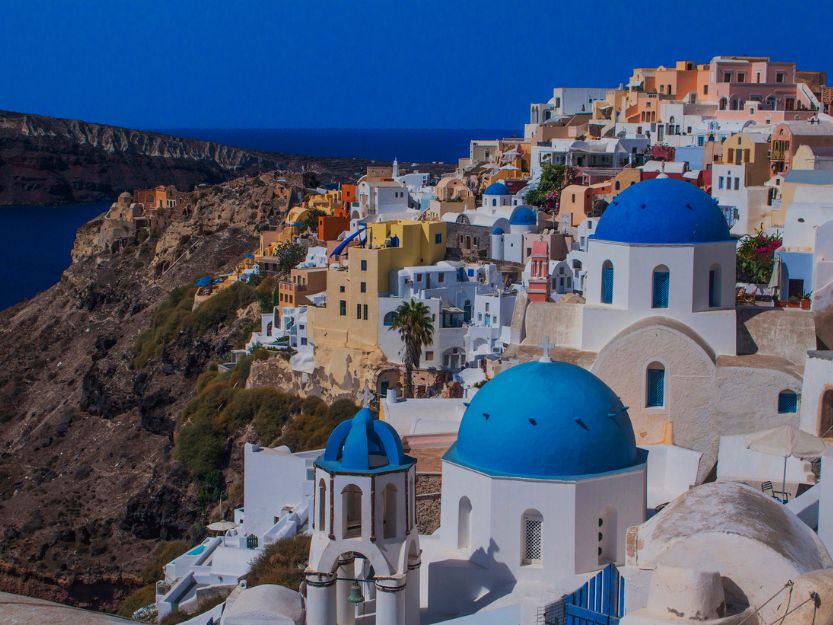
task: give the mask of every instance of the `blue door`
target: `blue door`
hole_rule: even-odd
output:
[[[621,577],[618,570],[613,564],[609,564],[581,587],[564,599],[565,625],[618,625],[620,619],[624,613],[624,603],[625,581]]]

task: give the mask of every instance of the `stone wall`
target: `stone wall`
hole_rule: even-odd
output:
[[[816,349],[816,332],[812,312],[798,309],[764,308],[747,306],[737,308],[737,351],[738,355],[755,354],[763,354],[783,357],[794,363],[803,365],[807,350]]]

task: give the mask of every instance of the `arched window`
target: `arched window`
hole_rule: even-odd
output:
[[[794,391],[788,390],[782,390],[778,396],[778,413],[797,413],[798,401],[797,395]]]
[[[362,492],[360,488],[354,485],[348,485],[342,491],[342,534],[343,538],[361,537],[362,514],[361,510],[362,504]]]
[[[721,97],[719,101],[719,109],[722,110],[726,110],[727,106],[727,100],[725,97]]]
[[[617,191],[619,191],[621,187],[621,182],[618,180],[616,180],[614,184],[614,189]]]
[[[601,304],[611,304],[613,299],[614,269],[612,262],[609,260],[605,260],[602,266]]]
[[[716,308],[721,306],[721,282],[720,269],[719,265],[714,265],[709,271],[708,294],[709,307]]]
[[[522,563],[527,565],[530,564],[540,564],[542,560],[542,528],[543,518],[540,512],[536,510],[527,510],[522,517],[522,533],[523,537],[522,546]]]
[[[668,267],[661,265],[654,269],[653,273],[652,288],[652,308],[668,308],[669,304],[670,275]]]
[[[394,484],[388,484],[384,487],[383,494],[383,512],[382,516],[383,530],[382,532],[383,538],[395,538],[397,535],[397,518],[398,514],[397,499],[397,490]]]
[[[319,483],[318,510],[317,530],[321,531],[325,531],[326,527],[326,486],[325,482],[322,478]]]
[[[395,311],[390,311],[384,315],[383,320],[383,324],[385,327],[389,327],[393,325],[394,320],[395,316]]]
[[[664,406],[664,390],[665,370],[663,364],[656,362],[652,362],[648,367],[646,371],[646,407],[660,407]]]
[[[468,549],[470,545],[471,517],[471,512],[472,508],[470,500],[464,496],[459,500],[458,511],[458,526],[457,549]]]

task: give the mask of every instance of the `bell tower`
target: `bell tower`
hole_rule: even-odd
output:
[[[390,425],[375,418],[369,408],[363,406],[353,418],[338,425],[331,434],[324,452],[315,462],[315,498],[309,564],[305,573],[307,585],[307,625],[354,625],[357,615],[375,614],[375,625],[419,625],[419,579],[420,551],[415,520],[415,460],[405,454],[399,436]]]
[[[530,261],[530,273],[528,285],[528,297],[530,302],[546,302],[550,300],[551,286],[549,275],[549,245],[547,241],[533,241],[531,250]]]

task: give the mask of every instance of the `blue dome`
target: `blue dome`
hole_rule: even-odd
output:
[[[715,200],[693,184],[668,178],[656,178],[638,183],[628,188],[615,197],[599,220],[593,238],[603,240],[626,243],[657,244],[686,244],[727,241],[731,240],[727,223]]]
[[[573,478],[628,468],[644,462],[637,450],[631,422],[626,409],[616,395],[605,383],[585,369],[563,362],[529,362],[512,367],[489,382],[475,395],[465,413],[459,429],[457,441],[443,458],[489,475],[540,478]]]
[[[324,452],[316,461],[315,465],[332,472],[370,473],[385,472],[406,468],[414,464],[415,460],[404,453],[400,438],[392,426],[375,418],[373,414],[367,407],[360,409],[351,420],[342,422],[334,429],[329,438]]]
[[[510,195],[510,193],[506,186],[501,182],[496,182],[489,185],[484,192],[484,195],[496,195],[501,196]]]
[[[494,235],[500,235],[504,234],[504,230],[500,227],[496,227],[491,230],[491,234]]]
[[[519,205],[514,211],[511,216],[510,221],[510,225],[537,225],[537,217],[535,212],[531,207],[524,205]]]

